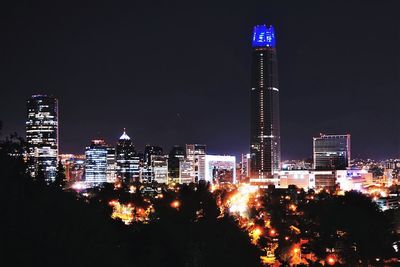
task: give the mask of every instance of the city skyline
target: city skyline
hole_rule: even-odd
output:
[[[56,96],[60,102],[60,153],[83,153],[85,146],[100,132],[105,140],[115,142],[123,128],[127,128],[136,146],[142,151],[145,144],[162,145],[167,151],[176,144],[195,143],[206,144],[210,153],[239,155],[248,151],[248,142],[250,108],[248,91],[250,87],[251,33],[253,25],[264,23],[273,24],[277,30],[280,83],[282,159],[312,158],[312,138],[322,132],[328,134],[351,134],[353,157],[389,158],[398,156],[400,150],[397,100],[398,80],[396,52],[398,41],[395,33],[399,24],[392,5],[349,5],[336,16],[341,4],[331,4],[330,9],[316,3],[300,15],[294,13],[296,4],[286,11],[281,4],[274,3],[266,10],[256,11],[256,6],[245,7],[244,11],[232,5],[232,16],[220,6],[208,11],[211,19],[204,23],[199,23],[200,12],[190,8],[178,7],[176,19],[166,22],[165,33],[159,30],[165,14],[160,9],[154,11],[161,17],[155,18],[153,26],[140,24],[142,28],[136,27],[133,19],[123,10],[115,8],[108,11],[100,6],[91,11],[95,18],[80,31],[74,23],[69,24],[65,16],[66,12],[51,5],[36,13],[33,6],[17,6],[26,15],[20,24],[8,26],[6,34],[10,41],[1,45],[4,51],[10,51],[5,60],[7,68],[3,73],[10,73],[4,80],[5,93],[1,96],[7,99],[0,109],[4,135],[16,131],[23,134],[25,110],[22,103],[34,93],[44,93]],[[58,31],[46,21],[52,17],[57,25],[65,26]],[[154,38],[164,39],[163,46],[156,50]],[[16,6],[10,6],[10,24],[15,18]],[[65,51],[72,59],[55,57],[59,51]],[[107,24],[99,20],[104,12],[111,23]],[[32,43],[28,48],[20,40],[25,38]],[[149,14],[152,10],[144,4],[143,14]],[[85,16],[77,13],[77,20],[81,23]],[[49,43],[40,43],[45,36],[51,39]],[[15,37],[10,29],[17,30],[21,36]],[[97,33],[96,37],[85,36],[87,32]],[[119,16],[123,22],[111,20]],[[179,23],[184,18],[190,23]],[[102,42],[101,36],[110,36]],[[26,26],[25,19],[33,22]],[[156,58],[160,64],[152,64]],[[222,23],[219,16],[226,18]],[[192,29],[197,34],[189,34]],[[377,90],[383,94],[374,94]]]
[[[3,262],[13,266],[173,266],[267,267],[272,266],[400,266],[400,63],[400,28],[400,1],[297,1],[293,3],[269,0],[245,2],[230,1],[172,2],[81,2],[44,1],[12,1],[3,6],[0,27],[3,39],[0,45],[2,53],[0,123],[0,167],[3,225],[1,235],[5,246]]]

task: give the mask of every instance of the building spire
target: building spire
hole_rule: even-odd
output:
[[[123,133],[120,137],[119,139],[122,140],[130,140],[130,138],[126,133],[126,128],[123,128]]]

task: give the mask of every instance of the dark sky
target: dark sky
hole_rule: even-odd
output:
[[[237,155],[248,150],[249,136],[251,33],[253,24],[273,24],[276,31],[279,67],[282,155],[284,159],[312,157],[312,137],[321,133],[350,133],[352,137],[352,156],[379,158],[400,156],[400,6],[399,1],[321,1],[263,1],[162,1],[124,1],[63,2],[59,1],[11,1],[0,9],[1,96],[0,117],[4,125],[3,134],[16,131],[24,135],[25,101],[32,93],[46,93],[59,97],[60,143],[62,153],[82,153],[92,137],[100,135],[113,144],[125,126],[139,150],[147,143],[162,145],[167,152],[172,145],[197,142],[207,144],[209,153],[232,153]]]

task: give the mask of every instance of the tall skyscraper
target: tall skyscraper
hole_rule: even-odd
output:
[[[273,176],[274,173],[280,169],[280,159],[281,155],[280,148],[280,132],[279,109],[279,92],[277,62],[277,53],[275,45],[275,35],[273,26],[258,25],[254,27],[252,43],[253,50],[252,55],[251,84],[251,116],[250,151],[250,178],[267,178]]]
[[[313,149],[314,169],[319,170],[341,170],[345,169],[350,166],[350,134],[342,135],[329,135],[321,134],[320,137],[313,137]]]
[[[27,146],[28,168],[28,173],[34,178],[39,172],[43,173],[47,181],[54,181],[56,174],[58,155],[58,102],[56,98],[45,95],[32,95],[32,97],[27,100],[27,110],[26,133]]]
[[[122,180],[127,183],[134,181],[139,179],[140,175],[139,170],[139,158],[136,154],[136,150],[130,137],[126,133],[125,128],[124,131],[117,143],[116,151],[117,173],[118,178]]]
[[[97,139],[92,141],[90,147],[86,147],[85,156],[86,157],[85,162],[85,182],[90,183],[94,186],[107,182],[107,150],[108,147],[103,139]]]

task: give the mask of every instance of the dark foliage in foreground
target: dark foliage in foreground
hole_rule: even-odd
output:
[[[209,210],[203,210],[205,216],[199,220],[194,220],[193,212],[199,208],[209,206],[202,203],[215,201],[208,193],[196,194],[197,190],[186,189],[181,197],[187,200],[179,212],[169,206],[168,196],[165,201],[157,203],[158,214],[160,219],[150,224],[137,224],[126,226],[110,218],[111,209],[104,202],[94,201],[86,202],[71,192],[63,192],[57,183],[46,186],[41,179],[34,181],[25,173],[25,165],[21,156],[22,141],[14,137],[0,143],[0,172],[1,182],[0,193],[2,201],[1,210],[1,240],[5,248],[0,259],[0,266],[259,266],[259,251],[250,244],[247,234],[240,230],[231,217],[216,219],[218,212],[215,204],[210,206]]]

